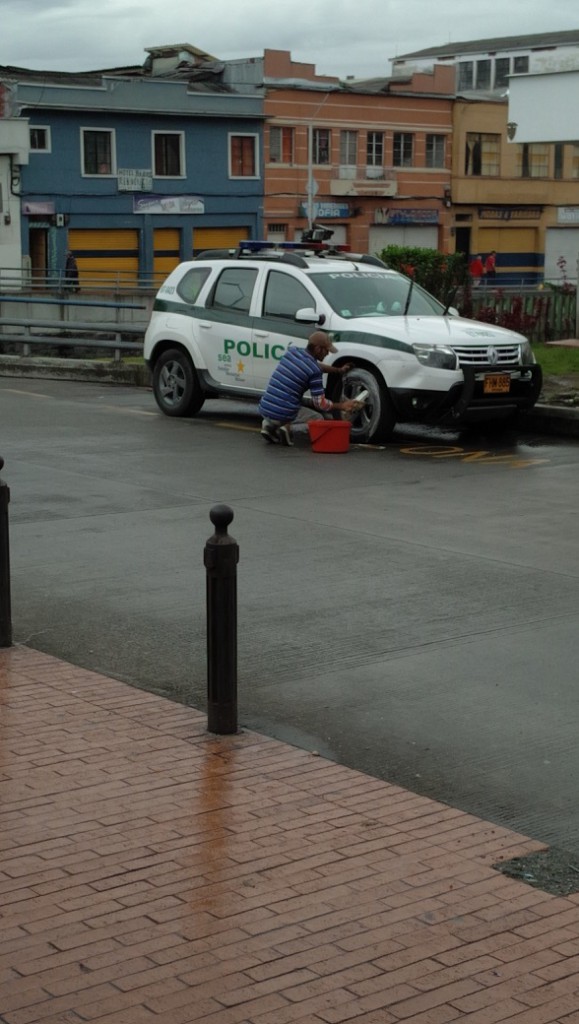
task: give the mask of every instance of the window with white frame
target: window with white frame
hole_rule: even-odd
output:
[[[259,176],[258,152],[258,136],[254,134],[229,134],[229,176],[233,178],[255,178]]]
[[[384,133],[380,131],[369,131],[367,134],[366,157],[366,164],[370,167],[383,167],[384,157]]]
[[[500,167],[500,135],[488,133],[467,133],[466,137],[465,158],[465,176],[498,176]]]
[[[476,90],[489,90],[491,87],[491,71],[492,67],[490,59],[476,60]]]
[[[495,88],[506,88],[508,85],[508,80],[510,72],[510,57],[505,57],[499,58],[497,57],[495,61],[495,77],[494,84]]]
[[[317,165],[330,165],[331,143],[331,134],[330,129],[322,128],[313,128],[313,163]]]
[[[170,132],[152,131],[153,159],[153,176],[160,177],[179,178],[185,176],[184,142],[184,132]]]
[[[46,126],[37,126],[29,125],[30,147],[31,151],[40,152],[50,152],[51,148],[51,143],[50,128]]]
[[[393,164],[397,167],[401,167],[412,166],[413,160],[413,144],[414,136],[410,133],[395,132],[393,138]]]
[[[458,80],[457,87],[459,91],[469,90],[473,88],[474,76],[474,65],[473,61],[461,61],[458,65]]]
[[[340,133],[340,166],[356,166],[357,160],[357,132],[352,130],[342,130]]]
[[[445,136],[437,134],[426,134],[426,146],[425,150],[426,160],[426,167],[431,168],[444,168],[445,164]]]
[[[81,128],[81,157],[82,175],[87,176],[113,176],[116,172],[115,137],[114,130],[104,129]]]
[[[519,175],[524,178],[543,177],[549,177],[549,145],[537,143],[529,144],[524,143],[518,147],[517,159],[518,171]]]
[[[269,143],[269,158],[270,162],[278,163],[288,165],[292,165],[294,161],[294,131],[293,127],[283,126],[270,126]]]
[[[516,74],[524,74],[528,73],[529,69],[529,55],[520,55],[514,57],[513,64],[513,72]]]

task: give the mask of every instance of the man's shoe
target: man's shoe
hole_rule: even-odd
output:
[[[266,440],[267,443],[274,444],[280,443],[280,439],[278,435],[278,428],[264,420],[262,424],[260,432],[262,437]]]
[[[285,446],[294,446],[294,443],[291,430],[288,426],[283,425],[278,428],[277,433],[279,437],[280,443]]]

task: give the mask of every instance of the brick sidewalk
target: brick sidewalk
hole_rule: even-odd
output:
[[[77,1024],[86,1020],[106,1024],[276,1024],[354,1021],[358,1024],[445,1024],[453,1021],[579,1024],[579,896],[557,898],[493,871],[491,863],[543,848],[539,843],[303,751],[249,732],[220,739],[207,735],[203,714],[22,647],[0,652],[1,849],[0,1020],[6,1024]]]

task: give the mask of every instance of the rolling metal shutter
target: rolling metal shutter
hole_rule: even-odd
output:
[[[137,231],[130,229],[71,229],[68,234],[68,247],[74,254],[78,264],[80,285],[112,287],[116,284],[130,286],[138,284],[139,258],[139,240]]]

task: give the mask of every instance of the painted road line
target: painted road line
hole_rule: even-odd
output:
[[[46,399],[50,398],[51,396],[43,394],[9,388],[5,388],[2,392],[19,395],[23,395],[29,397],[37,398]]]
[[[400,454],[430,458],[439,460],[456,458],[463,463],[472,463],[490,465],[503,465],[509,468],[525,468],[541,464],[548,463],[552,460],[545,458],[527,458],[515,453],[506,453],[498,454],[488,450],[470,450],[457,446],[451,446],[424,444],[399,448]]]

